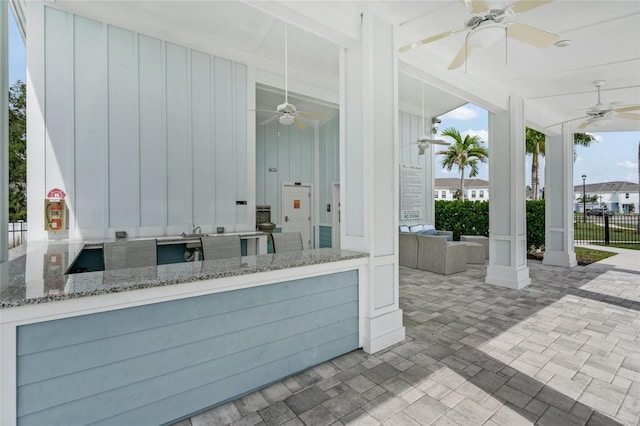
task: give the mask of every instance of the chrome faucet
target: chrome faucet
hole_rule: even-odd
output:
[[[193,226],[192,234],[199,234],[203,231],[201,231],[201,227],[199,226],[195,226],[195,223]]]

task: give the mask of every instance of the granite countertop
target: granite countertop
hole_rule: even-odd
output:
[[[146,267],[65,275],[64,273],[84,246],[95,246],[102,243],[94,240],[93,242],[54,242],[28,243],[11,250],[9,254],[9,280],[0,284],[0,308],[8,308],[26,305],[154,287],[187,283],[191,282],[306,266],[366,257],[366,253],[329,249],[317,249],[294,252],[258,255],[218,260],[210,260],[170,264]]]

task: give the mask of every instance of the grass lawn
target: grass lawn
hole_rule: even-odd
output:
[[[575,246],[574,248],[576,255],[577,260],[579,265],[586,265],[615,255],[617,253],[602,250],[598,250],[590,249],[582,247]]]
[[[640,243],[635,244],[631,243],[625,244],[612,244],[606,245],[603,243],[595,243],[595,245],[599,245],[605,247],[614,247],[618,248],[636,250],[640,250]]]
[[[592,241],[595,245],[599,241],[604,241],[604,226],[597,223],[590,223],[574,222],[574,239]],[[615,242],[636,242],[639,238],[635,228],[626,228],[622,226],[626,224],[618,224],[610,227],[610,241]]]

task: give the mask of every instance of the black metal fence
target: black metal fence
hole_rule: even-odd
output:
[[[590,215],[588,211],[587,214],[579,213],[574,213],[574,238],[575,244],[583,245],[588,244],[614,244],[618,245],[623,244],[640,244],[639,222],[640,216],[631,214],[599,215]]]
[[[22,221],[17,222],[8,224],[8,240],[9,248],[12,248],[18,246],[26,241],[27,231],[27,223]]]

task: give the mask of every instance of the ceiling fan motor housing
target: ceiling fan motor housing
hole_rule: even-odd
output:
[[[296,113],[296,109],[295,105],[286,102],[277,106],[277,112],[280,113],[285,113],[294,114]]]

